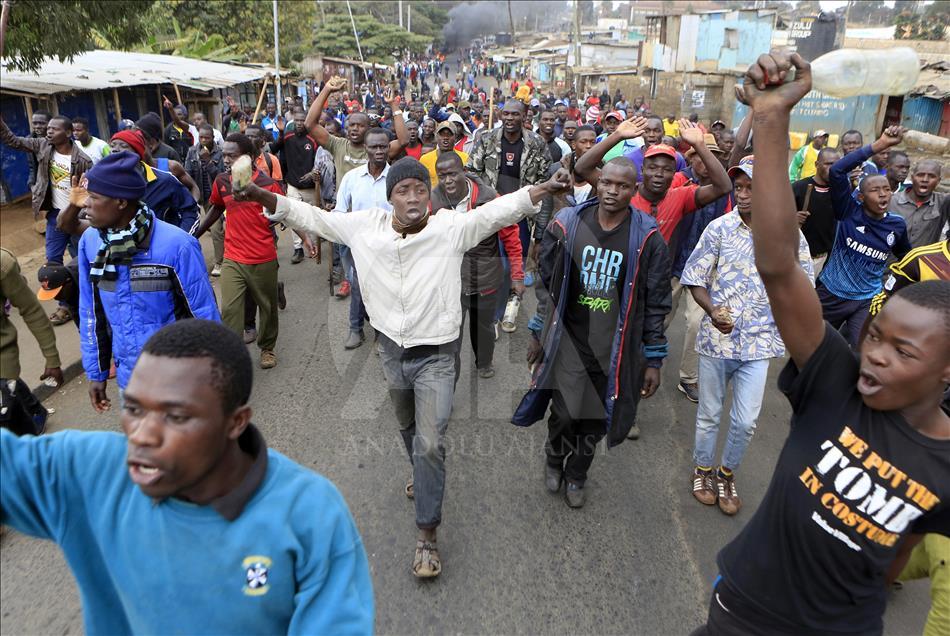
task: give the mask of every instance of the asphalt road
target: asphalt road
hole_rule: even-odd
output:
[[[588,506],[580,510],[567,509],[562,497],[548,494],[542,484],[544,424],[520,430],[507,422],[527,383],[525,323],[533,310],[533,294],[522,309],[517,333],[502,336],[495,353],[496,377],[483,381],[474,376],[471,352],[466,349],[448,440],[448,478],[443,525],[438,536],[445,570],[436,581],[418,582],[410,573],[414,537],[413,508],[402,492],[410,470],[387,397],[379,361],[369,344],[349,353],[343,349],[347,303],[329,298],[325,264],[289,265],[290,237],[280,241],[281,277],[286,283],[289,306],[281,315],[277,368],[255,373],[254,419],[271,446],[332,479],[344,494],[363,537],[372,568],[379,633],[686,634],[703,621],[715,569],[715,553],[738,531],[761,500],[787,429],[789,408],[773,384],[781,364],[774,361],[758,429],[736,482],[746,507],[733,519],[692,499],[690,477],[695,408],[675,388],[684,327],[681,315],[671,329],[671,354],[658,395],[640,405],[642,438],[598,455],[590,474]],[[4,634],[61,634],[82,632],[81,613],[75,584],[56,546],[4,529],[0,551],[0,629]],[[117,429],[117,414],[95,415],[88,403],[84,379],[72,381],[46,401],[55,411],[49,428]],[[914,582],[892,597],[886,621],[889,635],[920,634],[929,605],[927,582]]]

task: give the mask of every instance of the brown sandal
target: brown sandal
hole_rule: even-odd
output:
[[[442,571],[441,561],[437,546],[435,542],[428,542],[418,538],[416,547],[412,569],[413,574],[419,578],[433,578],[438,576]]]
[[[414,482],[412,476],[407,483],[404,491],[406,495],[410,500],[414,499]]]

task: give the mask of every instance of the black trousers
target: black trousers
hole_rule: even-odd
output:
[[[485,294],[462,294],[461,299],[463,313],[462,330],[461,336],[464,332],[466,314],[468,314],[469,331],[471,344],[475,356],[477,369],[483,369],[491,366],[495,344],[493,321],[495,310],[497,291],[492,291]]]
[[[585,483],[589,469],[593,462],[597,445],[604,436],[606,423],[604,419],[584,419],[576,420],[571,418],[561,393],[555,390],[552,396],[551,413],[548,420],[548,438],[546,446],[547,460],[550,466],[563,468],[565,479],[581,485]]]
[[[721,580],[714,586],[713,590],[706,624],[691,632],[690,636],[759,636],[767,634],[771,636],[804,636],[808,633],[799,631],[794,632],[774,625],[754,624],[746,618],[741,617],[738,612],[744,611],[743,605],[733,594],[725,583]]]
[[[596,453],[596,446],[606,434],[606,418],[604,407],[607,379],[602,373],[589,373],[580,361],[574,348],[565,333],[555,361],[554,377],[550,416],[548,420],[548,437],[545,450],[548,464],[553,467],[563,468],[565,480],[583,485]]]

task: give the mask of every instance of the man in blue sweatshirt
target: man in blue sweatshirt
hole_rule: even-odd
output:
[[[859,192],[856,198],[852,196],[852,186],[849,173],[873,155],[885,151],[901,142],[905,129],[899,126],[890,126],[874,143],[849,153],[834,163],[830,170],[829,185],[833,208],[838,224],[832,250],[815,286],[824,312],[822,317],[837,330],[845,326],[844,334],[852,348],[856,348],[861,329],[866,319],[872,298],[880,291],[886,263],[892,254],[900,260],[911,248],[905,220],[901,216],[887,212],[892,194],[889,182],[885,175],[865,175],[858,184]]]
[[[173,633],[208,634],[370,634],[373,629],[373,598],[366,553],[342,496],[329,481],[268,448],[259,430],[251,422],[252,364],[241,337],[218,322],[194,319],[174,323],[155,333],[145,345],[126,390],[121,418],[124,433],[63,431],[49,436],[16,438],[6,430],[0,431],[0,521],[25,533],[58,542],[77,580],[84,610],[84,629],[87,634]]]

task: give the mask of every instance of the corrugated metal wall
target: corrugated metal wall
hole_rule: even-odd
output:
[[[12,149],[0,143],[0,180],[11,198],[16,198],[29,192],[29,188],[27,184],[29,171],[27,153]],[[4,95],[0,100],[0,108],[4,121],[14,134],[22,136],[30,136],[30,124],[27,118],[26,109],[22,98]]]
[[[944,106],[942,102],[926,97],[917,97],[904,100],[901,115],[901,125],[910,129],[933,134],[939,134]]]
[[[879,96],[864,96],[839,99],[813,91],[805,96],[791,112],[790,133],[803,133],[810,137],[811,133],[819,129],[823,129],[834,135],[838,135],[850,129],[860,130],[866,142],[877,137],[877,117],[881,99],[887,99]],[[736,101],[732,125],[737,127],[749,109]]]

